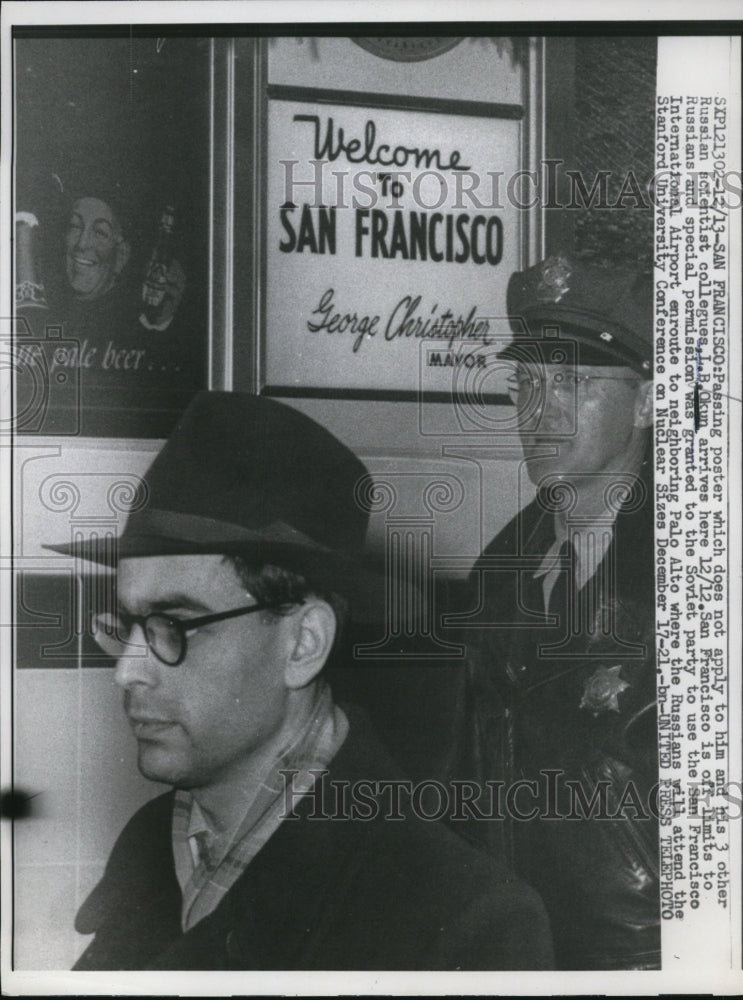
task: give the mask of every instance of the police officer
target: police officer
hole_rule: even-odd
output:
[[[464,768],[482,781],[502,780],[507,791],[505,823],[476,824],[493,846],[505,840],[520,873],[540,890],[551,916],[559,968],[659,968],[658,828],[656,815],[657,749],[655,686],[652,445],[652,282],[650,277],[585,263],[561,254],[511,277],[507,306],[514,338],[504,353],[513,365],[510,384],[524,456],[521,472],[537,495],[487,546],[472,572],[474,627],[470,639],[468,710],[462,721],[468,757]]]

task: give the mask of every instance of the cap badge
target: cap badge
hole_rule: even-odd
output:
[[[559,302],[570,289],[568,283],[572,273],[571,269],[566,259],[560,256],[547,258],[542,266],[541,275],[536,290],[536,296],[539,301],[546,302]]]
[[[600,335],[600,339],[606,342],[610,342],[614,340],[613,335],[608,332],[602,332]]]
[[[620,677],[621,665],[610,667],[599,667],[590,678],[586,679],[582,698],[579,708],[588,710],[596,717],[600,712],[609,711],[619,712],[618,696],[631,685]]]

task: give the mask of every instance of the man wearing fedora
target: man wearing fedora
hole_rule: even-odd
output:
[[[116,562],[118,606],[97,614],[97,641],[116,661],[116,678],[137,746],[140,772],[173,788],[140,809],[120,834],[101,880],[78,912],[76,928],[94,936],[75,969],[504,969],[549,967],[551,940],[541,900],[503,865],[472,849],[447,830],[413,815],[396,770],[357,711],[335,703],[323,673],[351,600],[367,606],[378,588],[362,556],[368,515],[355,501],[355,487],[367,473],[362,463],[326,430],[300,412],[270,399],[229,392],[199,393],[145,475],[147,504],[132,512],[114,551],[92,541],[54,549],[98,562]]]
[[[463,774],[522,785],[505,824],[478,824],[475,833],[486,833],[493,848],[510,855],[518,873],[539,889],[551,917],[557,965],[564,969],[657,968],[660,960],[657,795],[658,762],[655,677],[652,422],[653,315],[652,278],[559,255],[511,277],[507,312],[515,335],[503,354],[513,366],[510,387],[523,454],[519,480],[528,503],[485,549],[474,568],[468,685],[461,725]]]

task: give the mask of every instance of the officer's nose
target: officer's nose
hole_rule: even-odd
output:
[[[148,646],[141,626],[135,626],[132,630],[124,652],[117,660],[114,677],[115,682],[124,689],[140,684],[152,687],[158,683],[160,664]]]
[[[535,403],[531,417],[528,421],[537,433],[559,433],[574,423],[574,415],[575,406],[574,402],[564,400],[548,389],[539,396]]]

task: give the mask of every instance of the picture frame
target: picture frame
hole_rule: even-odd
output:
[[[237,148],[263,149],[261,162],[248,165],[258,197],[252,246],[265,248],[258,266],[264,294],[252,301],[255,354],[245,366],[236,343],[236,383],[273,397],[446,402],[465,393],[487,403],[509,404],[505,383],[509,367],[497,356],[511,335],[506,304],[508,275],[529,265],[539,242],[539,218],[528,198],[531,160],[535,157],[541,110],[532,91],[541,55],[520,45],[519,94],[508,93],[503,101],[441,98],[426,81],[408,93],[292,85],[290,74],[272,68],[271,38],[256,42],[253,104],[256,134],[250,143],[237,136]],[[317,74],[318,84],[332,78],[332,67]],[[457,292],[442,299],[438,291],[445,286]],[[511,189],[500,184],[508,176]]]

